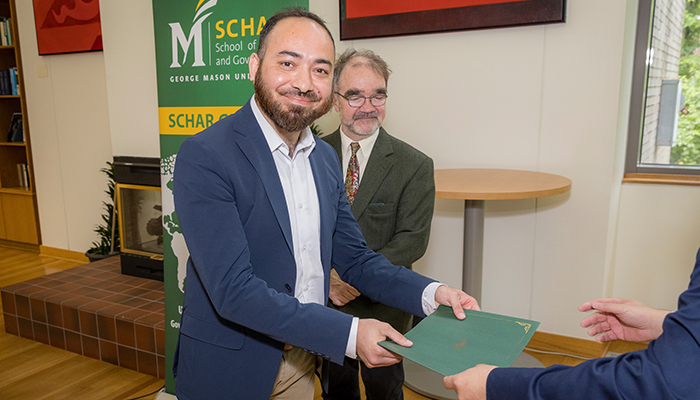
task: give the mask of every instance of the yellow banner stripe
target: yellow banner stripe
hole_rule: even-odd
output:
[[[241,108],[240,106],[220,106],[216,107],[159,107],[159,129],[161,135],[193,135],[203,130],[228,115],[233,114]]]

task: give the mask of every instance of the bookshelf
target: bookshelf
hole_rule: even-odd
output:
[[[14,0],[0,0],[0,243],[7,242],[29,245],[40,245],[40,239],[36,195],[34,183],[26,101],[23,97],[24,90],[22,78],[22,71],[19,38],[17,34]],[[10,141],[10,133],[13,117],[16,113],[22,115],[22,137],[14,136],[14,141]],[[11,87],[8,94],[7,80],[3,81],[5,72],[12,74],[11,69],[16,69],[16,94],[12,94]],[[4,24],[9,32],[9,38],[2,38]]]

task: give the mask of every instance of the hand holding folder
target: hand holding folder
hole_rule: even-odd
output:
[[[462,320],[456,318],[451,308],[441,305],[434,313],[427,317],[404,336],[413,342],[413,347],[402,347],[391,341],[380,342],[379,344],[387,349],[445,376],[453,375],[480,364],[486,364],[509,368],[528,343],[540,323],[536,321],[465,309],[466,318]]]

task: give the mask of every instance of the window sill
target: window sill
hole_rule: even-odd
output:
[[[660,174],[630,173],[625,173],[624,177],[622,181],[624,183],[658,184],[700,186],[700,176],[696,175],[682,175]]]

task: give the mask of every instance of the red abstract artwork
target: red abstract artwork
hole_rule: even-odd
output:
[[[39,54],[44,55],[102,50],[102,40],[99,7],[99,0],[33,0]]]
[[[526,0],[436,0],[429,2],[422,0],[387,0],[383,1],[369,0],[357,0],[346,2],[347,6],[346,15],[349,18],[353,18],[413,12],[456,8],[489,4],[506,3]]]
[[[340,0],[341,26],[341,40],[442,32],[462,30],[495,28],[519,25],[527,25],[565,22],[565,0],[380,0]]]

